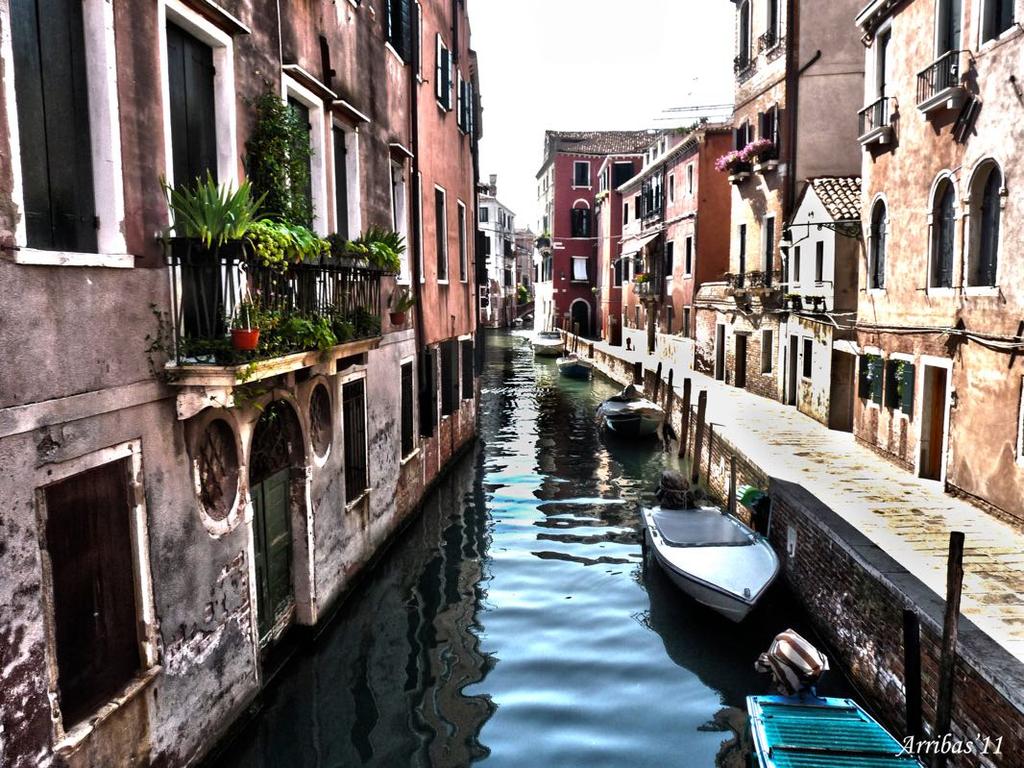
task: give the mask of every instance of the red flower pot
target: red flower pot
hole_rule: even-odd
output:
[[[391,325],[398,327],[406,325],[407,313],[403,311],[404,312],[389,312]]]
[[[242,351],[252,351],[256,350],[258,345],[260,332],[258,328],[252,329],[231,329],[231,335],[232,345],[235,350]]]

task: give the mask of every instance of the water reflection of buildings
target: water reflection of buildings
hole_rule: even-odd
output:
[[[315,651],[294,661],[282,680],[267,692],[264,711],[220,764],[247,768],[320,767],[345,765],[394,766],[466,765],[489,754],[478,735],[496,707],[487,696],[465,696],[463,689],[483,680],[494,663],[479,649],[478,616],[483,598],[488,538],[486,511],[478,464],[482,454],[466,457],[429,498],[423,511],[318,641]]]

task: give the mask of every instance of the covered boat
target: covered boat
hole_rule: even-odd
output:
[[[542,331],[535,334],[532,340],[533,351],[536,356],[558,357],[564,353],[564,344],[560,333],[556,331]]]
[[[699,506],[699,496],[678,472],[664,472],[657,495],[663,506],[644,508],[641,513],[647,539],[656,560],[676,586],[687,595],[735,622],[743,621],[778,575],[780,561],[768,541],[735,518],[712,506]]]
[[[587,380],[591,377],[593,365],[591,361],[580,357],[576,353],[571,353],[557,359],[556,364],[561,374],[571,378]]]
[[[641,396],[633,385],[629,385],[618,394],[604,401],[597,411],[605,426],[615,434],[627,437],[642,437],[654,434],[664,421],[665,411],[654,402]]]

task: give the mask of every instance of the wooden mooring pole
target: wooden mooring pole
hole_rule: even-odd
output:
[[[700,459],[702,451],[704,429],[705,424],[707,401],[707,390],[703,390],[699,393],[698,400],[698,410],[693,457],[693,463],[691,479],[693,483],[699,482],[700,466]]]
[[[903,613],[904,671],[904,679],[906,722],[905,735],[918,739],[923,736],[921,698],[921,670],[920,625],[917,612],[907,608]]]
[[[659,398],[662,384],[662,364],[660,361],[657,366],[653,388],[653,401],[657,402]]]
[[[735,516],[737,511],[737,497],[736,457],[731,455],[729,461],[729,481],[728,500],[727,507],[729,514]]]
[[[679,457],[683,458],[687,455],[688,447],[689,427],[691,415],[691,399],[692,381],[690,377],[684,378],[683,389],[683,397],[681,419],[681,428],[680,432],[678,453]]]
[[[936,708],[936,717],[933,738],[940,739],[950,733],[952,712],[956,658],[956,649],[963,577],[963,557],[965,536],[963,532],[954,531],[950,533],[949,551],[947,565],[947,590],[941,653],[939,665],[939,681]],[[948,756],[940,753],[935,756],[932,764],[934,768],[945,768]]]

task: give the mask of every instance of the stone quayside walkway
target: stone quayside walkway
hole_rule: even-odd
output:
[[[1024,533],[968,503],[945,494],[939,482],[920,479],[890,463],[855,441],[852,434],[830,430],[792,408],[722,383],[691,371],[693,404],[701,390],[708,390],[707,421],[714,424],[714,430],[772,477],[802,485],[944,599],[949,532],[957,529],[966,535],[962,612],[1017,659],[1024,661]],[[662,358],[597,342],[593,348],[633,363],[642,360],[646,369],[655,370]],[[674,377],[677,400],[681,404],[683,375],[678,370]]]

